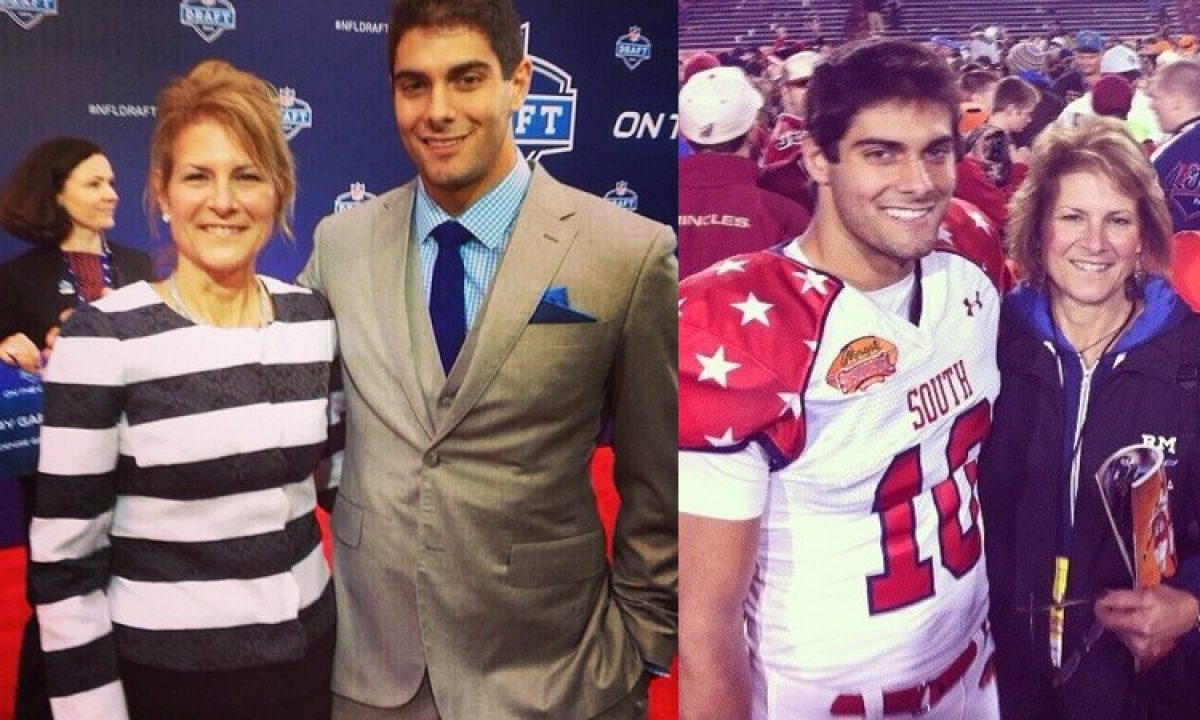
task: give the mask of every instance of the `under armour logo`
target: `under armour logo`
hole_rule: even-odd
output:
[[[983,307],[979,291],[976,291],[974,299],[964,298],[963,302],[968,316],[974,316],[974,311]]]

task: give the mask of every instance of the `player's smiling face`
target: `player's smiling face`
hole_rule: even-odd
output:
[[[508,79],[504,78],[498,57],[483,32],[466,26],[446,27],[415,27],[404,32],[397,43],[393,72],[394,111],[401,139],[431,197],[448,212],[459,213],[504,178],[517,159],[517,151],[510,133],[510,114],[521,106],[529,86],[531,66],[527,58],[522,60]]]
[[[845,249],[859,256],[865,266],[882,270],[881,282],[895,281],[909,270],[911,262],[929,253],[936,242],[939,225],[949,205],[955,182],[955,157],[951,115],[943,105],[890,101],[859,110],[838,145],[839,162],[829,162],[821,153],[809,158],[814,178],[823,188],[822,199],[832,201],[830,222],[850,247]]]

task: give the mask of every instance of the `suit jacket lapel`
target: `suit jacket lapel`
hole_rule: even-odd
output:
[[[407,311],[415,296],[420,311],[426,314],[418,267],[415,289],[409,272],[410,254],[410,228],[415,184],[409,183],[393,196],[385,200],[385,208],[377,217],[376,226],[370,229],[370,247],[363,257],[370,265],[365,270],[369,278],[371,299],[368,305],[373,312],[378,329],[378,340],[387,347],[382,354],[390,359],[389,363],[419,425],[427,435],[432,436],[434,429],[420,378],[422,359],[416,349],[415,335],[424,329],[411,319],[420,313]]]
[[[575,210],[557,182],[535,164],[530,187],[515,224],[511,237],[479,318],[467,339],[463,352],[470,362],[456,364],[447,381],[446,391],[454,394],[455,399],[443,421],[438,424],[436,435],[440,439],[457,425],[477,401],[494,377],[526,326],[543,294],[556,274],[578,231],[571,220]]]

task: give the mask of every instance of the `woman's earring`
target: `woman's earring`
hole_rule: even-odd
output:
[[[1126,297],[1131,300],[1135,301],[1143,297],[1144,287],[1146,272],[1141,259],[1141,250],[1135,254],[1135,262],[1133,270],[1131,274],[1126,280],[1125,287]]]
[[[166,224],[170,224],[171,220],[170,214],[164,211],[161,215],[162,221]]]

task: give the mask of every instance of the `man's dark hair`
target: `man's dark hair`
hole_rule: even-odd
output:
[[[34,245],[56,247],[66,238],[74,225],[71,217],[57,199],[72,171],[91,156],[103,154],[102,148],[89,140],[73,137],[55,137],[40,143],[23,157],[0,188],[0,227],[14,236]]]
[[[419,27],[466,27],[477,30],[487,38],[492,49],[498,57],[503,77],[509,79],[524,55],[519,16],[511,0],[395,0],[390,18],[388,40],[389,56],[388,71],[390,76],[394,68],[396,51],[399,40],[407,30]]]
[[[944,106],[957,145],[958,138],[956,121],[959,105],[959,92],[954,73],[944,60],[922,46],[908,41],[872,38],[846,44],[837,49],[824,61],[816,65],[808,90],[805,117],[808,131],[826,158],[833,162],[839,162],[837,146],[860,111],[871,106],[892,101],[926,103]]]
[[[958,81],[960,89],[964,98],[983,91],[990,85],[995,85],[1001,80],[995,73],[989,70],[980,69],[963,72],[959,71],[961,73]]]
[[[1030,109],[1037,105],[1040,99],[1040,94],[1036,87],[1019,77],[1010,76],[1001,80],[997,85],[993,101],[992,112],[999,112],[1013,106],[1019,109]]]

